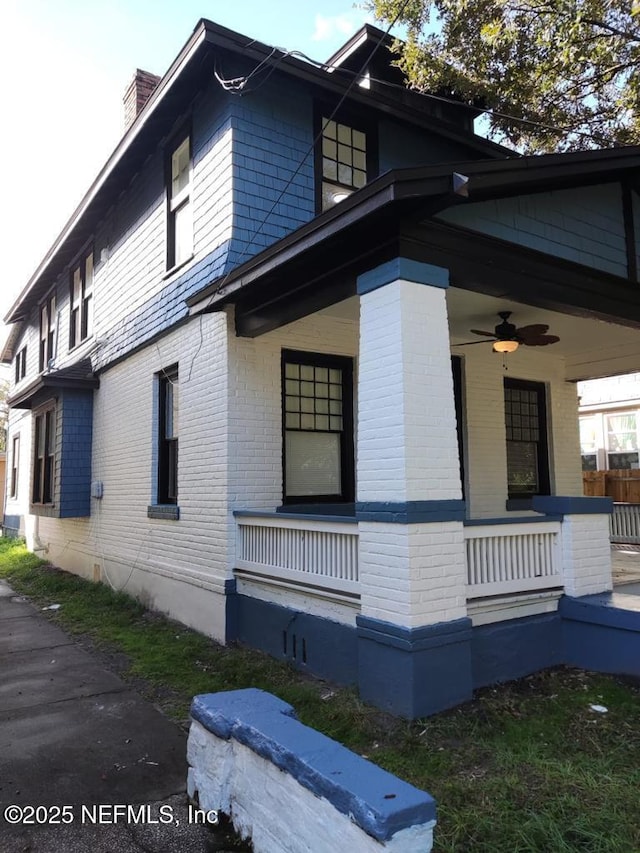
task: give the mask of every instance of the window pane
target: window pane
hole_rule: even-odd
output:
[[[366,149],[366,135],[362,132],[354,129],[352,135],[352,143],[355,148],[365,152]]]
[[[510,494],[535,494],[538,490],[538,466],[537,445],[532,442],[509,441],[507,447],[508,486]]]
[[[338,178],[339,182],[347,184],[351,184],[353,176],[353,171],[350,167],[345,165],[339,164],[338,167]]]
[[[352,149],[348,146],[340,144],[338,147],[338,162],[342,164],[352,165]]]
[[[347,126],[342,124],[338,124],[338,131],[337,136],[339,143],[345,144],[351,146],[352,142],[351,135],[351,128]]]
[[[327,117],[323,117],[322,121],[323,131],[323,135],[328,137],[332,139],[336,139],[336,133],[337,133],[335,121],[327,121]]]
[[[291,496],[336,495],[341,493],[341,481],[340,436],[336,433],[308,432],[287,432],[285,445],[286,453],[286,495]]]
[[[329,180],[337,180],[338,169],[337,164],[334,160],[323,158],[323,176]]]
[[[360,188],[366,185],[366,173],[362,171],[356,170],[354,168],[353,175],[353,184],[356,188]]]
[[[85,266],[85,294],[92,292],[93,282],[93,253],[86,257]]]
[[[172,198],[174,198],[189,185],[189,162],[190,158],[189,145],[189,140],[187,137],[175,150],[172,156],[172,161],[171,165],[172,173],[172,189],[171,187]]]
[[[609,469],[638,469],[638,453],[609,453],[608,456]]]
[[[582,471],[597,471],[597,454],[582,454]]]
[[[325,157],[333,160],[337,160],[337,144],[334,140],[324,137],[322,141],[322,152]]]
[[[300,365],[300,375],[303,380],[314,380],[314,368],[309,365]]]
[[[300,366],[296,364],[287,363],[285,366],[285,376],[288,378],[295,378],[293,379],[299,378],[300,374]]]
[[[193,237],[192,214],[190,202],[187,202],[174,212],[175,244],[175,254],[174,263],[177,265],[190,257],[193,251]]]

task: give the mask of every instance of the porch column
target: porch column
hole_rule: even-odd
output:
[[[359,566],[361,590],[361,615],[358,619],[360,692],[363,698],[406,717],[416,717],[458,704],[471,696],[470,625],[466,609],[466,574],[463,527],[464,505],[462,498],[446,302],[448,270],[399,257],[359,277],[360,313],[360,343],[358,373],[357,485],[356,512],[359,524]]]
[[[562,571],[565,595],[578,597],[612,590],[612,573],[609,517],[613,509],[613,500],[607,497],[588,497],[538,496],[533,498],[533,509],[542,513],[562,516]]]

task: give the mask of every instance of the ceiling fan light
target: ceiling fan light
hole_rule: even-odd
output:
[[[514,352],[518,349],[519,345],[518,341],[514,340],[496,340],[493,345],[493,351],[500,353],[510,353]]]

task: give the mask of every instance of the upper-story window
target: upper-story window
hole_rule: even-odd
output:
[[[40,334],[39,357],[39,371],[42,372],[48,365],[50,360],[54,358],[55,354],[56,332],[56,323],[57,319],[56,310],[56,299],[55,294],[51,294],[40,307]]]
[[[19,383],[26,375],[26,363],[27,347],[23,346],[18,352],[15,358],[15,384]]]
[[[324,211],[338,203],[355,191],[364,186],[374,173],[374,133],[363,125],[334,119],[330,120],[325,112],[321,112],[319,122],[321,137],[317,160],[318,189],[319,209]]]
[[[193,255],[193,224],[191,198],[191,144],[189,135],[179,137],[178,144],[171,148],[167,171],[168,220],[167,249],[167,265],[169,269],[182,263]]]
[[[83,256],[75,268],[71,270],[70,287],[70,304],[69,345],[70,349],[74,347],[92,335],[93,325],[93,274],[94,268],[93,251]]]

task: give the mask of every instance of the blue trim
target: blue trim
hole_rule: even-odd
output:
[[[263,651],[277,659],[286,661],[300,669],[342,684],[355,685],[358,679],[358,640],[355,627],[241,594],[226,597],[233,621],[232,627],[227,626],[227,641],[234,640]]]
[[[368,501],[356,503],[356,517],[358,521],[380,522],[405,524],[456,521],[463,521],[465,517],[465,500],[433,500],[398,502],[386,502]]]
[[[449,271],[444,268],[401,257],[398,257],[362,274],[357,277],[356,290],[359,295],[370,292],[395,281],[402,280],[428,285],[440,288],[449,288]]]
[[[224,594],[228,596],[237,593],[237,582],[235,578],[232,579],[226,579],[224,582]]]
[[[13,538],[19,535],[22,516],[18,515],[4,515],[2,521],[2,535],[8,538]]]
[[[276,508],[276,513],[279,515],[285,514],[294,515],[301,514],[303,515],[355,517],[355,504],[351,502],[349,503],[316,503],[287,505],[283,505]]]
[[[591,497],[533,496],[533,508],[536,512],[566,515],[589,514],[611,514],[613,510],[613,500],[609,497]]]
[[[357,617],[358,639],[359,691],[362,699],[394,714],[411,719],[429,715],[455,706],[472,698],[471,652],[471,622],[468,618],[411,629],[367,617]]]
[[[543,515],[545,516],[506,517],[475,519],[465,519],[463,523],[465,527],[486,526],[486,525],[544,523],[551,521],[562,521],[563,515]]]
[[[268,693],[251,688],[242,690],[196,696],[191,707],[191,716],[216,736],[226,739],[233,738],[283,771],[316,796],[326,799],[339,812],[346,815],[365,832],[380,842],[384,842],[403,829],[432,822],[436,816],[436,805],[433,798],[352,752],[337,742],[299,722],[292,707]]]
[[[282,512],[278,511],[274,512],[270,511],[234,510],[233,513],[234,517],[253,517],[277,519],[283,518],[288,519],[316,521],[333,521],[342,523],[357,524],[356,516],[340,516],[327,513],[326,515],[321,514],[296,512]]]
[[[471,646],[473,682],[474,689],[522,677],[545,668],[563,663],[561,618],[557,612],[553,612],[473,627]]]
[[[578,598],[565,597],[559,602],[563,623],[564,661],[568,664],[598,671],[640,677],[640,597],[612,592]]]

